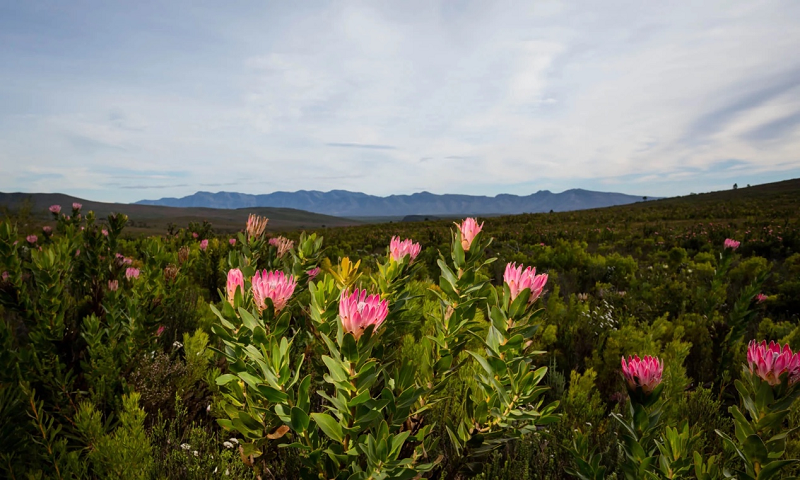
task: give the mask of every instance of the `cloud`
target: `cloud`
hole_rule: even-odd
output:
[[[707,2],[637,3],[617,1],[531,4],[524,2],[281,3],[225,5],[159,5],[158,9],[92,0],[78,7],[41,9],[26,1],[11,4],[0,19],[0,103],[0,190],[61,191],[91,198],[121,201],[139,201],[143,190],[169,190],[169,196],[183,196],[205,187],[255,193],[283,190],[350,190],[382,195],[428,190],[437,193],[499,194],[611,185],[627,193],[661,197],[737,181],[739,185],[794,174],[800,167],[800,60],[794,60],[800,40],[800,3],[788,0],[760,4],[739,0],[720,5]]]
[[[398,148],[390,145],[364,144],[354,143],[326,143],[326,145],[331,147],[354,148],[363,149],[386,150],[395,150]]]

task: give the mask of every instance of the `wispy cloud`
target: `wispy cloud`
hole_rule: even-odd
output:
[[[800,170],[800,99],[800,1],[670,2],[669,7],[653,2],[521,2],[487,2],[291,3],[216,5],[165,3],[153,8],[90,0],[77,6],[42,8],[35,2],[8,2],[0,21],[0,159],[0,191],[61,191],[100,200],[135,201],[157,189],[178,197],[203,188],[259,193],[281,190],[350,190],[382,195],[426,190],[437,193],[516,194],[602,185],[627,193],[655,196],[686,193],[717,185],[781,179]]]
[[[385,150],[396,150],[397,147],[389,145],[370,144],[348,143],[326,143],[327,146],[333,147],[352,148],[362,149]]]

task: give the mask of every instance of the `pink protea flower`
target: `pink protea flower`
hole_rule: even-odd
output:
[[[49,207],[49,211],[54,214],[58,215],[61,211],[61,206],[59,205],[52,205]]]
[[[781,383],[780,375],[788,373],[791,385],[800,380],[800,353],[793,353],[788,343],[781,348],[781,345],[772,341],[767,345],[766,340],[758,344],[753,339],[748,345],[747,359],[751,373],[756,375],[771,385],[777,385]]]
[[[250,214],[247,221],[246,226],[246,231],[248,240],[257,239],[261,237],[266,228],[268,222],[267,218],[258,216],[254,214]]]
[[[529,303],[535,302],[542,294],[548,278],[547,274],[536,275],[536,269],[533,267],[528,267],[523,271],[523,265],[516,266],[516,263],[508,263],[504,275],[504,281],[509,287],[512,302],[525,288],[531,289],[531,295],[529,299]]]
[[[308,281],[311,282],[320,272],[321,271],[319,267],[316,267],[311,269],[306,272],[308,276]]]
[[[276,247],[279,259],[294,247],[294,242],[291,240],[282,236],[272,238],[268,241],[269,245]]]
[[[101,231],[102,235],[107,237],[109,234],[108,230],[106,229],[102,229]]]
[[[623,355],[621,362],[623,375],[627,383],[630,390],[636,390],[637,387],[641,387],[644,392],[648,394],[652,392],[662,381],[663,367],[663,363],[658,357],[646,356],[641,359],[636,355],[629,358],[627,363]]]
[[[230,238],[229,241],[230,246],[235,246],[236,242],[236,239],[234,238]]]
[[[8,271],[3,271],[2,276],[2,280],[5,281],[9,278],[9,274]]]
[[[44,234],[46,235],[50,235],[52,232],[52,228],[49,226],[43,226],[42,229]]]
[[[28,235],[26,238],[27,242],[31,244],[35,244],[36,243],[38,239],[37,235]]]
[[[261,312],[267,307],[266,299],[270,297],[277,313],[283,309],[286,305],[296,286],[296,283],[293,276],[286,276],[283,272],[279,271],[268,272],[266,269],[261,272],[257,272],[252,281],[252,290],[255,304]]]
[[[401,241],[399,237],[393,236],[390,242],[390,255],[392,260],[399,262],[403,260],[408,255],[412,261],[418,256],[421,250],[421,247],[419,243],[415,243],[410,239],[406,239]]]
[[[165,330],[165,327],[162,325],[157,329],[156,336],[161,336]]]
[[[735,250],[740,246],[740,242],[729,238],[724,241],[724,248],[729,248],[733,250]]]
[[[764,302],[768,299],[768,296],[762,293],[759,293],[755,298],[756,302],[759,304],[763,303]]]
[[[232,306],[234,303],[235,294],[237,289],[241,289],[242,293],[244,293],[244,280],[243,273],[237,267],[228,271],[227,278],[227,284],[226,288],[227,292],[227,300]]]
[[[82,208],[82,204],[75,202],[72,205],[73,209],[76,210],[80,210]]]
[[[117,280],[109,280],[108,283],[108,287],[109,291],[117,291],[119,285]]]
[[[461,236],[461,244],[464,251],[468,251],[474,238],[482,229],[484,224],[482,222],[479,226],[475,218],[467,218],[460,224],[456,224]]]
[[[368,296],[366,290],[355,289],[352,294],[348,295],[347,291],[343,290],[341,294],[339,308],[339,314],[344,330],[353,334],[356,339],[360,338],[364,331],[369,326],[373,324],[376,330],[384,321],[388,314],[388,300],[381,301],[379,295],[375,294]]]
[[[196,239],[197,238],[199,237],[199,234],[196,232],[192,232],[192,237]]]
[[[130,267],[128,268],[127,268],[125,273],[126,279],[130,280],[133,279],[138,279],[140,274],[140,270],[136,268]]]
[[[199,247],[201,251],[205,251],[207,248],[209,243],[207,239],[205,239],[200,242]]]

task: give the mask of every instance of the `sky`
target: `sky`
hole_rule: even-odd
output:
[[[754,2],[482,1],[304,2],[176,1],[0,1],[0,192],[61,192],[93,200],[123,202],[188,195],[198,191],[259,192],[344,189],[378,195],[407,194],[421,191],[483,195],[520,194],[576,188],[653,196],[683,195],[800,177],[800,3],[795,0]]]

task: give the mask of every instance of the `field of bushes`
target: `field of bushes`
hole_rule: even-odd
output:
[[[534,214],[450,222],[393,223],[281,233],[264,230],[265,219],[253,215],[236,235],[216,233],[212,223],[195,223],[155,236],[126,236],[124,214],[97,218],[77,204],[50,206],[51,221],[38,225],[8,214],[0,228],[0,478],[35,478],[487,479],[649,479],[788,478],[800,474],[800,381],[800,247],[800,184],[786,183],[590,211]]]

